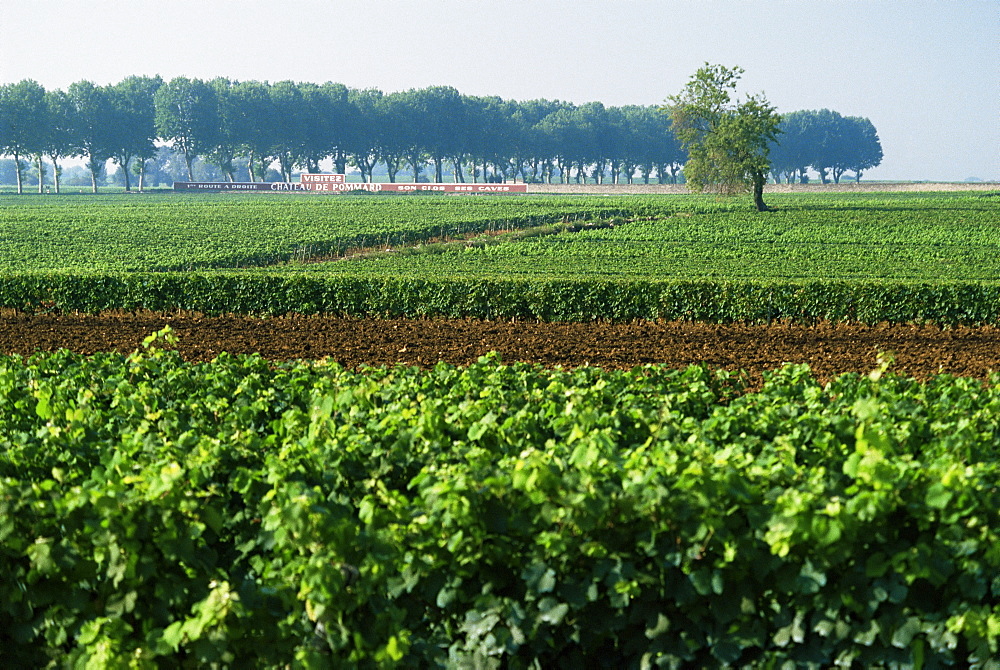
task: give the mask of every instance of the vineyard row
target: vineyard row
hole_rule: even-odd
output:
[[[559,321],[686,320],[719,323],[743,322],[762,323],[785,320],[796,322],[932,323],[944,326],[1000,324],[1000,285],[973,283],[916,283],[813,281],[801,283],[706,281],[471,279],[429,279],[398,277],[315,275],[277,275],[242,273],[139,273],[119,275],[56,274],[0,275],[0,307],[27,311],[98,312],[109,310],[194,311],[209,314],[279,315],[284,314],[330,314],[363,317],[433,317]]]

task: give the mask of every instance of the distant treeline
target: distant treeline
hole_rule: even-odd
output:
[[[49,168],[57,192],[62,159],[85,158],[95,191],[109,160],[118,166],[127,191],[133,174],[140,186],[159,145],[167,144],[184,157],[189,180],[196,157],[217,166],[226,179],[235,180],[238,172],[263,181],[275,165],[282,179],[290,180],[293,170],[320,171],[320,163],[329,160],[341,174],[354,166],[367,181],[377,169],[394,182],[401,172],[419,181],[426,169],[440,182],[449,171],[457,182],[520,179],[530,182],[678,182],[686,157],[671,131],[669,118],[659,106],[608,107],[597,101],[581,105],[551,100],[518,101],[463,95],[452,87],[438,86],[386,94],[376,89],[352,89],[340,84],[211,80],[133,76],[109,87],[79,80],[64,90],[47,90],[32,79],[0,86],[0,153],[13,158],[19,193],[27,180],[26,166],[40,187]],[[783,117],[780,143],[771,149],[773,179],[804,180],[809,169],[837,182],[849,170],[856,178],[882,161],[882,149],[871,121],[823,110],[794,112]]]

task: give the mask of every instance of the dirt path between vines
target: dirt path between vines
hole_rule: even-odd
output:
[[[93,315],[22,314],[10,311],[0,312],[0,352],[26,354],[63,348],[86,354],[101,351],[129,352],[140,346],[145,336],[169,324],[179,338],[178,349],[187,360],[212,360],[219,352],[258,353],[271,360],[331,358],[347,366],[407,364],[428,367],[440,361],[465,366],[490,351],[497,351],[505,362],[524,361],[551,366],[575,367],[586,364],[611,368],[628,368],[647,363],[662,363],[676,368],[698,363],[731,370],[746,370],[755,386],[763,373],[786,362],[808,363],[821,381],[847,371],[866,373],[877,366],[879,354],[891,352],[896,359],[891,371],[923,379],[940,372],[982,378],[1000,368],[1000,327],[939,329],[931,326],[821,324],[809,327],[786,324],[751,326],[669,322],[553,324],[548,323],[429,319],[386,320],[293,316],[262,319],[230,316],[210,318],[197,314],[128,313]]]

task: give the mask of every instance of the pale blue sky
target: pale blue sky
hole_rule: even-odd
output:
[[[578,0],[574,2],[538,0],[199,0],[0,0],[0,84],[32,78],[48,88],[64,88],[81,78],[108,85],[133,74],[316,82],[334,81],[358,88],[376,87],[386,92],[445,84],[471,95],[495,95],[518,100],[545,98],[581,103],[597,100],[609,105],[658,104],[681,87],[704,62],[743,66],[746,92],[762,92],[782,111],[825,108],[873,120],[886,153],[882,166],[865,174],[867,178],[959,181],[971,177],[1000,181],[1000,0]]]

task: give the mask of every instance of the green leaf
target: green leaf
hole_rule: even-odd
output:
[[[561,603],[550,597],[546,597],[539,602],[539,621],[553,625],[558,625],[563,619],[569,611],[569,605],[565,603]]]
[[[43,394],[39,393],[35,408],[35,412],[44,422],[50,419],[52,415],[52,410],[49,401],[49,396],[47,393]]]
[[[722,640],[712,645],[711,652],[713,656],[721,661],[728,666],[736,661],[741,657],[743,650],[741,646],[732,640]]]
[[[480,638],[484,636],[495,627],[500,620],[499,614],[495,612],[490,612],[470,611],[466,615],[462,628],[471,638]]]
[[[661,613],[657,615],[657,620],[655,625],[646,629],[645,635],[648,639],[652,640],[665,634],[670,630],[670,621],[668,617]]]
[[[538,594],[549,593],[553,591],[556,585],[556,574],[554,570],[539,562],[531,565],[522,572],[522,579],[524,579],[530,591]]]
[[[403,659],[404,655],[404,652],[400,645],[398,638],[394,635],[389,638],[385,648],[386,654],[390,659],[397,662]]]
[[[442,609],[446,608],[456,600],[459,592],[454,580],[447,585],[439,590],[436,599],[436,605]]]
[[[953,492],[941,482],[936,482],[929,487],[925,498],[925,502],[929,507],[937,509],[945,509],[953,496]]]
[[[185,636],[184,629],[184,621],[175,621],[165,628],[161,636],[164,641],[176,652],[184,640]]]
[[[497,415],[490,411],[479,420],[472,424],[467,431],[467,436],[470,441],[478,441],[485,434],[496,425]]]
[[[916,617],[909,617],[902,625],[894,630],[891,639],[891,644],[898,648],[905,648],[909,646],[916,635],[921,632],[921,621]]]
[[[845,459],[842,469],[846,475],[852,478],[858,478],[859,466],[862,459],[862,453],[856,451],[850,454],[847,459]]]
[[[56,572],[58,568],[52,556],[52,540],[49,538],[40,538],[28,547],[27,553],[32,565],[33,569],[42,574],[51,574]]]

